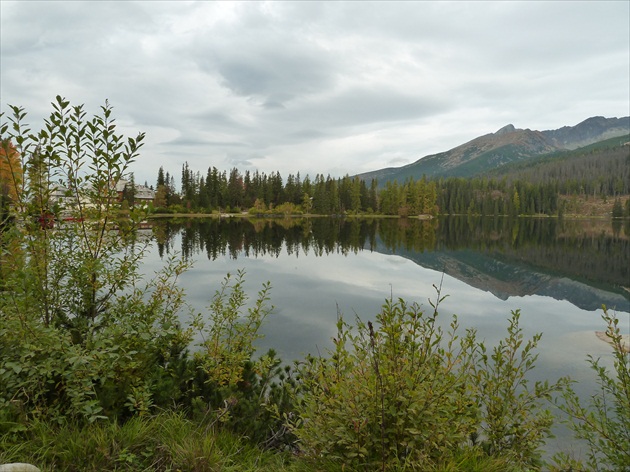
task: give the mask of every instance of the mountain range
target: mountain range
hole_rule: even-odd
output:
[[[362,179],[369,180],[376,178],[381,185],[388,181],[396,180],[401,183],[409,178],[418,179],[424,175],[428,177],[472,177],[515,162],[521,162],[554,152],[573,150],[615,137],[627,136],[630,132],[630,116],[619,118],[608,118],[598,116],[589,118],[574,126],[567,126],[554,130],[539,131],[527,129],[517,129],[510,123],[497,131],[476,138],[447,151],[423,157],[412,163],[401,167],[390,167],[357,175]]]

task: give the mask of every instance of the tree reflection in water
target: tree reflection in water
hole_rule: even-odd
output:
[[[584,282],[595,287],[627,295],[627,288],[630,277],[630,243],[627,228],[620,228],[601,220],[560,220],[553,218],[492,218],[451,217],[428,220],[387,218],[320,218],[249,219],[245,218],[177,219],[154,220],[153,233],[157,243],[160,257],[173,251],[175,236],[181,233],[181,247],[177,248],[187,259],[203,252],[211,260],[228,255],[235,260],[240,256],[257,257],[270,255],[277,257],[285,250],[289,255],[312,254],[317,256],[354,253],[365,250],[399,254],[409,258],[409,253],[473,251],[477,254],[491,257],[506,263],[523,265],[535,270]]]

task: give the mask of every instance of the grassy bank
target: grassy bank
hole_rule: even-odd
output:
[[[226,472],[337,472],[353,470],[335,461],[328,460],[324,457],[313,460],[291,452],[264,450],[254,445],[245,437],[218,430],[211,424],[191,422],[180,413],[165,412],[152,416],[136,417],[123,424],[112,422],[99,422],[81,427],[74,425],[58,425],[42,422],[35,424],[26,435],[0,435],[0,464],[23,462],[35,465],[43,472],[147,471]],[[479,451],[467,451],[439,466],[429,465],[423,471],[447,471],[508,472],[516,469],[504,460],[486,457]],[[415,467],[407,470],[420,470]]]

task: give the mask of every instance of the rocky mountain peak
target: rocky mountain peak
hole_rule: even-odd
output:
[[[497,135],[501,135],[506,134],[512,132],[514,132],[516,129],[513,124],[508,124],[500,129],[496,132],[493,134]]]

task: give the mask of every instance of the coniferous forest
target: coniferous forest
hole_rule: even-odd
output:
[[[313,180],[308,176],[290,174],[284,179],[279,171],[270,173],[244,171],[234,168],[227,172],[210,166],[205,174],[190,168],[187,162],[182,166],[178,192],[175,176],[162,168],[158,170],[154,208],[156,212],[235,212],[248,211],[255,214],[372,214],[407,216],[447,214],[461,214],[491,216],[510,215],[562,215],[567,209],[567,197],[619,201],[615,216],[630,216],[630,204],[623,204],[630,192],[630,147],[617,138],[577,150],[554,154],[488,171],[485,175],[462,178],[457,177],[429,179],[424,176],[403,182],[393,181],[379,182],[373,178],[370,182],[349,175],[339,178],[317,174]]]

